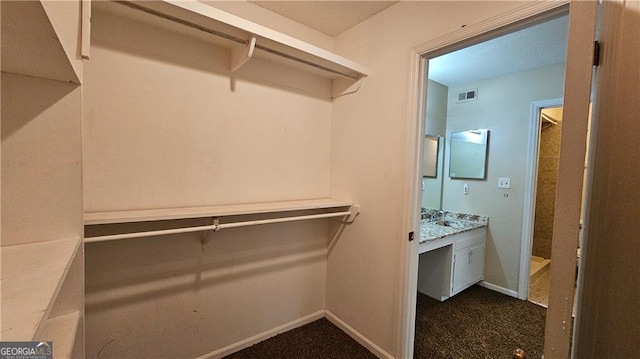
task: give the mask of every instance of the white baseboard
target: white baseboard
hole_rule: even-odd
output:
[[[479,283],[479,285],[486,288],[515,298],[518,298],[518,292],[514,290],[509,289],[484,281],[483,281]]]
[[[299,327],[325,317],[325,313],[324,309],[319,311],[266,331],[225,347],[199,357],[197,359],[221,358],[251,346],[274,336]]]
[[[355,340],[366,348],[379,358],[388,359],[394,359],[394,357],[375,344],[363,335],[350,326],[340,319],[335,315],[328,310],[325,310],[327,319],[346,333],[350,336]]]

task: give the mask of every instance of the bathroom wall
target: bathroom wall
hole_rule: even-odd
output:
[[[541,131],[540,136],[540,142],[538,162],[538,172],[536,192],[536,202],[532,254],[541,258],[551,259],[551,247],[553,235],[553,228],[555,208],[556,189],[562,128],[562,107],[541,110],[544,113],[559,121],[557,125],[550,126]]]
[[[258,202],[329,197],[331,102],[326,95],[331,83],[288,68],[252,61],[233,75],[228,72],[228,51],[202,40],[147,26],[97,11],[93,13],[91,60],[85,64],[84,107],[84,190],[86,211],[124,210]],[[223,230],[206,238],[200,233],[86,244],[86,265],[87,357],[193,358],[213,352],[221,353],[248,339],[287,324],[321,316],[325,307],[328,228],[326,220]]]
[[[530,107],[532,101],[563,97],[564,64],[557,64],[518,73],[506,75],[450,88],[447,127],[447,139],[451,132],[474,129],[490,129],[487,176],[485,180],[449,179],[448,174],[448,150],[445,156],[445,176],[443,195],[443,209],[489,216],[489,222],[485,266],[485,281],[508,290],[517,291],[520,260],[524,198],[524,186],[527,158],[528,137],[530,122]],[[456,92],[469,88],[478,88],[478,99],[474,101],[456,103]],[[511,177],[511,189],[497,189],[498,177]],[[464,196],[462,188],[464,183],[469,183],[469,194]]]
[[[448,102],[448,87],[432,80],[427,80],[427,92],[425,130],[425,134],[443,136],[440,143],[441,149],[438,155],[437,178],[423,178],[423,184],[422,207],[429,208],[439,209],[441,204],[441,193],[442,191],[444,150],[442,148],[445,144],[444,137],[446,133],[447,104]]]
[[[331,134],[331,196],[338,198],[350,198],[361,205],[361,213],[351,227],[349,232],[345,232],[329,251],[327,274],[327,309],[390,356],[401,357],[401,307],[407,239],[412,224],[402,222],[406,212],[404,193],[410,180],[405,175],[412,164],[409,160],[415,150],[411,145],[417,133],[413,119],[409,119],[410,57],[412,47],[456,31],[463,25],[473,24],[522,6],[521,2],[400,2],[336,37],[335,51],[370,68],[371,74],[358,93],[334,100]]]

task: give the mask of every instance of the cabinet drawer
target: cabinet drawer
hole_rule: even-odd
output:
[[[486,227],[481,227],[461,234],[461,238],[453,242],[453,249],[454,253],[476,245],[484,245],[486,240]]]

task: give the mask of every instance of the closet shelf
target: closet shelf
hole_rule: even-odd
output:
[[[275,202],[245,204],[225,205],[202,207],[190,207],[125,211],[103,212],[89,212],[84,214],[84,225],[91,225],[125,223],[182,219],[193,218],[221,217],[226,216],[260,214],[283,212],[298,211],[321,209],[333,209],[344,208],[352,206],[351,202],[342,201],[331,199],[315,199],[311,200],[306,200]]]
[[[72,313],[48,319],[44,324],[44,328],[41,333],[36,339],[39,341],[52,341],[55,347],[55,356],[59,358],[73,358],[73,351],[80,325],[81,317],[80,312],[72,312]]]
[[[342,223],[351,223],[359,213],[359,206],[352,203],[330,199],[309,200],[248,204],[201,207],[109,212],[85,213],[85,226],[97,225],[169,220],[193,218],[213,218],[213,224],[137,232],[121,233],[98,236],[87,236],[84,242],[89,243],[155,236],[183,233],[217,231],[227,228],[232,228],[326,218],[341,218]],[[282,212],[282,216],[253,219],[220,223],[220,217],[230,216],[272,214]],[[300,213],[300,211],[312,211],[315,213]]]
[[[337,97],[341,95],[357,91],[369,72],[365,67],[341,56],[290,36],[223,11],[198,1],[170,0],[158,0],[154,1],[128,1],[96,2],[94,8],[128,17],[170,30],[182,32],[195,30],[201,35],[193,34],[200,37],[203,32],[218,45],[231,49],[230,54],[230,70],[234,72],[252,58],[260,58],[303,69],[316,75],[332,80],[332,97]]]
[[[79,236],[72,238],[2,247],[2,337],[2,341],[29,341],[39,337],[43,331],[44,324],[53,306],[75,256],[82,242]]]
[[[1,34],[2,52],[1,69],[5,72],[80,84],[80,78],[63,47],[53,25],[55,21],[51,17],[47,5],[44,1],[1,1]]]

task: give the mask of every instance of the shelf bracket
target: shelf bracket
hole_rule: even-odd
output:
[[[81,13],[82,17],[81,24],[81,57],[84,59],[90,59],[90,43],[91,21],[91,0],[81,0]]]
[[[354,204],[349,207],[349,210],[350,214],[345,218],[331,218],[331,219],[342,223],[346,223],[348,224],[353,223],[355,219],[358,215],[360,212],[360,206]]]
[[[245,46],[240,46],[240,45],[232,47],[231,51],[230,72],[235,72],[236,71],[250,60],[253,55],[256,43],[256,37],[252,35]]]
[[[209,242],[211,234],[214,232],[219,232],[221,229],[219,220],[218,216],[211,219],[213,219],[213,223],[209,227],[210,230],[205,230],[203,233],[202,244],[203,246],[207,244]]]
[[[359,91],[366,77],[365,75],[357,80],[342,78],[337,78],[332,81],[332,93],[331,98],[334,99],[343,96],[355,93],[355,92]]]

